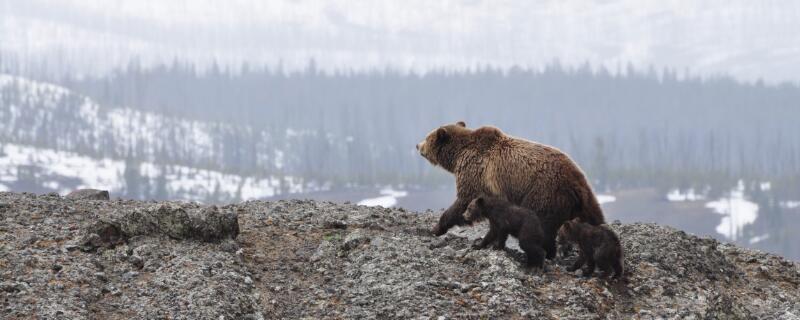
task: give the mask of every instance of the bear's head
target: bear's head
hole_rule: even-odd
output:
[[[446,170],[452,172],[455,159],[460,148],[464,143],[465,137],[469,136],[472,131],[468,129],[462,120],[456,123],[442,126],[432,131],[426,136],[424,140],[417,144],[416,148],[425,159],[435,166],[440,166]]]
[[[486,213],[486,201],[485,196],[479,196],[471,201],[467,207],[467,208],[463,214],[464,219],[468,222],[475,222],[481,220],[485,217]]]

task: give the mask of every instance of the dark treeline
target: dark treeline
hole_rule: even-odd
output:
[[[315,141],[304,141],[305,146],[293,146],[292,158],[308,162],[302,166],[292,166],[297,174],[322,179],[341,179],[357,183],[441,183],[450,179],[415,155],[413,147],[433,127],[463,119],[471,126],[496,125],[508,133],[556,146],[570,153],[589,174],[599,189],[613,189],[632,186],[693,187],[725,190],[739,179],[772,181],[776,191],[787,197],[800,195],[800,105],[800,88],[791,85],[773,86],[740,83],[725,77],[707,79],[678,77],[674,71],[638,71],[631,68],[615,72],[587,67],[570,69],[554,64],[542,70],[480,68],[470,72],[434,71],[419,75],[389,69],[365,73],[326,73],[318,71],[312,62],[303,72],[288,72],[278,69],[244,67],[236,72],[220,71],[218,67],[199,75],[191,66],[176,64],[143,70],[134,65],[103,78],[62,81],[66,85],[109,106],[121,106],[186,118],[242,125],[277,134],[313,130]],[[239,144],[237,153],[246,157],[249,146]]]

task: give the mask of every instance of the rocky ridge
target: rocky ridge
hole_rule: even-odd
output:
[[[255,201],[216,207],[192,203],[73,199],[55,195],[0,193],[0,318],[131,319],[410,318],[487,318],[654,319],[658,318],[703,319],[800,319],[800,265],[780,257],[737,247],[654,224],[611,224],[623,241],[627,276],[622,282],[583,277],[565,270],[575,255],[546,262],[546,273],[522,267],[522,254],[512,242],[505,251],[471,249],[472,243],[487,227],[457,228],[439,239],[428,233],[438,214],[300,200],[271,202]]]

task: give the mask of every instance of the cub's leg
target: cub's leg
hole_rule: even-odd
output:
[[[521,237],[519,242],[521,249],[525,252],[526,256],[526,267],[544,268],[544,261],[546,254],[539,244],[526,237]]]
[[[546,258],[551,259],[555,258],[557,250],[556,249],[556,243],[557,227],[554,231],[553,228],[544,228],[544,239],[542,245],[543,248],[546,252]]]
[[[621,258],[617,258],[612,265],[612,266],[614,270],[614,274],[613,278],[617,279],[623,276],[623,263]]]
[[[613,272],[613,270],[611,264],[605,261],[597,261],[597,267],[601,270],[600,277],[602,278],[606,278],[610,276]]]
[[[567,268],[567,271],[572,272],[580,268],[585,264],[587,260],[583,251],[580,251],[577,259],[573,265],[571,267]]]
[[[509,234],[504,232],[500,234],[498,231],[498,235],[495,243],[494,244],[493,249],[498,250],[503,250],[506,246],[506,242],[509,235]]]
[[[486,248],[489,244],[493,243],[498,240],[497,239],[499,235],[498,232],[495,227],[494,227],[490,225],[490,228],[486,235],[481,240],[478,244],[474,245],[473,246],[474,249],[482,249]]]
[[[589,256],[587,259],[586,268],[582,270],[582,276],[585,277],[591,277],[595,270],[595,262],[593,258],[594,257]]]

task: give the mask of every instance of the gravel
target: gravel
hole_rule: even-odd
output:
[[[619,281],[582,278],[566,271],[576,254],[546,262],[546,272],[524,268],[523,255],[511,240],[506,250],[472,250],[470,244],[486,230],[486,224],[456,229],[438,239],[428,233],[438,214],[300,200],[271,202],[253,201],[217,207],[191,203],[114,200],[101,201],[46,195],[0,193],[0,318],[143,319],[404,318],[663,319],[800,319],[800,265],[777,256],[737,247],[654,224],[611,224],[611,228],[619,234],[625,251],[626,277]]]

